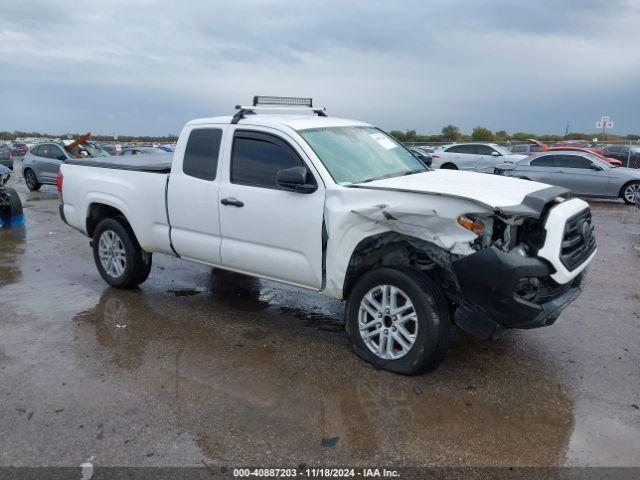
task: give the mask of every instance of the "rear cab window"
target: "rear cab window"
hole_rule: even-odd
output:
[[[187,143],[183,159],[182,169],[184,174],[193,177],[204,180],[213,181],[216,177],[222,133],[222,129],[218,128],[198,128],[191,131]]]

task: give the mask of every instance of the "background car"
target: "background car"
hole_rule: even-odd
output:
[[[426,153],[424,149],[419,147],[410,147],[409,150],[425,165],[429,167],[431,166],[432,162],[432,158],[431,154],[427,153]]]
[[[511,146],[511,152],[515,154],[532,155],[538,152],[545,150],[545,147],[537,144],[530,143],[528,144],[519,144]]]
[[[597,144],[584,140],[565,140],[554,143],[551,147],[577,147],[581,148],[588,149],[598,154],[602,154],[601,148],[597,146]]]
[[[4,165],[0,165],[0,186],[2,186],[6,184],[9,179],[11,174],[11,170],[5,166]]]
[[[17,142],[13,142],[12,147],[18,152],[18,156],[22,157],[26,154],[29,148],[26,144]]]
[[[68,159],[73,158],[65,148],[60,144],[52,142],[44,142],[32,148],[23,158],[23,175],[26,184],[29,190],[34,191],[40,189],[42,184],[55,184],[57,173],[62,162]]]
[[[492,173],[495,165],[499,163],[510,162],[514,163],[526,157],[526,155],[514,154],[504,147],[491,143],[462,143],[458,144],[446,145],[435,150],[432,156],[432,168],[468,170],[481,172]]]
[[[6,145],[0,145],[0,164],[12,170],[13,170],[13,163],[14,153],[11,148]]]
[[[636,195],[640,192],[640,171],[622,167],[615,167],[603,161],[595,155],[585,152],[573,151],[559,152],[561,151],[550,152],[546,151],[526,158],[515,164],[504,164],[496,166],[494,173],[569,188],[576,196],[584,196],[606,198],[620,198],[629,204],[634,203]]]
[[[128,147],[130,148],[125,148],[121,151],[120,155],[143,155],[154,154],[152,155],[161,154],[167,154],[170,153],[160,148],[154,147]]]
[[[608,145],[603,148],[602,153],[605,156],[617,159],[622,162],[623,165],[632,168],[640,168],[640,146],[616,145]]]
[[[75,159],[85,157],[100,157],[111,156],[106,152],[93,143],[87,142],[82,143],[74,148],[74,153],[77,152],[81,157],[72,155],[65,147],[65,143],[51,142],[44,142],[32,148],[24,157],[22,163],[23,175],[27,187],[33,191],[40,189],[42,184],[56,184],[57,173],[62,163],[70,159]],[[71,141],[64,141],[70,145]]]

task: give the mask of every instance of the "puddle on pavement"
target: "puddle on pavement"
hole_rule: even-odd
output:
[[[19,258],[25,253],[25,245],[26,231],[24,226],[11,228],[0,227],[0,286],[18,282],[21,278],[21,270],[19,264]]]
[[[294,465],[311,460],[323,465],[338,464],[359,465],[401,461],[405,465],[561,465],[573,427],[572,404],[562,387],[540,372],[531,371],[526,362],[517,361],[518,335],[503,337],[491,348],[463,336],[455,342],[444,365],[437,372],[419,377],[403,377],[374,369],[353,356],[344,333],[323,331],[316,323],[340,324],[343,304],[334,301],[314,303],[315,296],[273,287],[271,283],[234,275],[213,273],[210,290],[197,295],[178,298],[157,292],[105,290],[96,307],[75,316],[79,367],[103,372],[120,385],[130,384],[160,404],[164,423],[187,432],[212,463],[246,461],[249,451],[252,463],[270,465],[277,462]]]

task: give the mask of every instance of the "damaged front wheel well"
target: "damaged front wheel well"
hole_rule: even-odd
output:
[[[348,265],[343,288],[343,297],[347,298],[359,278],[365,273],[375,268],[384,267],[396,268],[401,267],[408,267],[420,271],[431,278],[437,284],[441,286],[447,297],[455,297],[456,286],[449,265],[450,254],[436,246],[424,241],[392,232],[385,232],[362,240],[353,251]]]

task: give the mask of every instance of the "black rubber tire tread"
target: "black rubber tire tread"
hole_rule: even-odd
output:
[[[28,168],[24,170],[25,183],[30,191],[37,191],[41,188],[42,184],[37,181],[37,177],[33,171],[32,169]],[[36,183],[31,186],[30,187],[27,181],[26,183],[26,178],[27,174],[28,171],[32,173]]]
[[[446,163],[445,163],[439,168],[442,169],[447,169],[454,170],[458,170],[458,168],[454,163],[448,162]]]
[[[636,203],[627,201],[624,195],[626,188],[633,184],[640,184],[640,182],[638,181],[632,181],[628,182],[621,188],[619,196],[626,204],[633,205]]]
[[[106,283],[116,288],[123,289],[129,289],[134,288],[146,280],[150,272],[152,264],[152,254],[143,251],[138,242],[130,226],[124,217],[119,216],[104,219],[96,226],[93,237],[93,247],[94,261],[99,272]],[[107,274],[100,263],[98,251],[99,247],[99,238],[103,231],[108,229],[113,230],[121,239],[125,248],[126,262],[125,270],[121,276],[115,279]]]
[[[451,323],[448,305],[444,296],[439,287],[423,273],[409,268],[385,268],[372,270],[362,275],[357,281],[349,297],[346,308],[346,329],[352,341],[353,349],[358,356],[379,368],[406,375],[413,375],[433,370],[439,366],[445,358],[449,344]],[[369,350],[360,337],[358,325],[358,314],[361,298],[373,287],[382,284],[389,284],[401,288],[411,299],[418,315],[418,337],[415,344],[405,356],[395,360],[385,360],[378,357]]]
[[[4,212],[0,210],[0,217],[6,217],[2,219],[6,223],[8,223],[12,217],[23,214],[23,208],[21,200],[17,192],[12,188],[4,187],[0,187],[0,189],[8,199],[9,203],[8,211]]]

